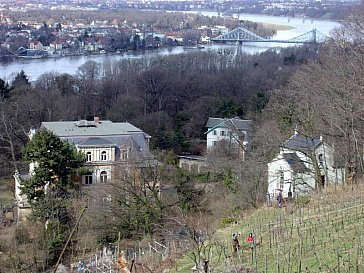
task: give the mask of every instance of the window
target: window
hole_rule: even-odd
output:
[[[323,164],[323,159],[324,161],[323,156],[323,154],[319,154],[318,159],[319,159],[319,163],[322,164]]]
[[[223,129],[220,133],[221,136],[225,136],[225,132],[226,133]]]
[[[87,185],[91,185],[93,183],[92,174],[93,173],[89,173],[85,175],[84,178],[84,184]]]
[[[124,160],[128,159],[128,151],[126,150],[121,150],[121,159]]]
[[[213,135],[217,135],[217,131],[215,130],[213,130]]]
[[[217,141],[213,141],[212,144],[214,146],[216,146],[217,145]]]
[[[107,159],[107,155],[106,151],[102,151],[101,154],[101,161],[106,161]]]
[[[91,162],[92,160],[92,153],[91,152],[87,152],[86,155],[86,162]]]
[[[102,171],[100,174],[100,182],[102,183],[106,183],[107,181],[107,172],[106,171]]]
[[[282,171],[280,172],[279,185],[279,189],[283,190],[284,184],[284,172]]]

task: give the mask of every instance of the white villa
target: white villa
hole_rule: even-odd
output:
[[[268,193],[270,199],[274,201],[280,191],[284,198],[308,194],[319,187],[323,188],[330,184],[340,184],[344,182],[345,174],[344,170],[336,166],[334,156],[334,149],[329,145],[323,141],[322,136],[318,139],[300,135],[296,130],[294,135],[289,138],[281,147],[280,153],[268,164]],[[320,185],[316,184],[318,180],[322,183]]]
[[[100,120],[96,116],[93,122],[84,120],[76,121],[43,122],[40,127],[51,131],[63,140],[67,141],[75,145],[77,149],[85,154],[86,161],[85,165],[89,167],[89,172],[80,178],[80,183],[87,186],[98,184],[106,183],[112,179],[117,165],[124,164],[131,164],[141,166],[152,164],[152,156],[149,150],[149,142],[150,136],[142,131],[142,130],[127,122],[119,123],[115,123],[108,120]],[[19,208],[28,206],[24,196],[22,196],[19,188],[20,184],[20,178],[25,179],[29,179],[34,169],[34,163],[29,165],[29,174],[23,175],[15,174],[15,193]],[[35,133],[34,128],[29,135],[30,139]]]
[[[225,141],[229,144],[236,146],[239,152],[243,157],[249,146],[252,127],[252,120],[243,120],[239,118],[233,118],[229,119],[223,118],[214,118],[210,117],[207,122],[206,126],[208,131],[205,132],[207,139],[207,151],[213,149],[217,145],[219,141]]]

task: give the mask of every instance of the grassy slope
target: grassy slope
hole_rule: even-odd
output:
[[[240,266],[256,268],[258,272],[338,272],[338,266],[341,272],[364,272],[363,256],[364,258],[364,187],[358,187],[353,192],[351,188],[328,191],[312,198],[311,202],[305,207],[289,207],[284,209],[270,208],[263,208],[240,220],[239,225],[232,225],[218,231],[205,245],[211,246],[205,255],[209,257],[211,267],[217,272],[226,272],[227,267]],[[261,241],[261,245],[256,247],[254,254],[247,248],[243,248],[243,254],[232,258],[224,258],[231,255],[230,237],[233,232],[242,232],[242,242],[249,232],[253,232],[257,239]],[[175,268],[169,272],[190,272],[193,265],[192,260],[186,255],[178,261]],[[225,248],[226,255],[222,254]]]

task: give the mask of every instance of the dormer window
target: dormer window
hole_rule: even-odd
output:
[[[86,155],[86,162],[91,162],[92,160],[92,153],[91,152],[87,152]]]
[[[101,161],[106,161],[107,159],[107,155],[106,151],[102,151],[101,154]]]

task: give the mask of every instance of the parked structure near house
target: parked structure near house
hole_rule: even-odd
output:
[[[268,197],[270,201],[275,200],[279,192],[282,192],[283,198],[292,197],[309,194],[316,189],[325,187],[330,184],[343,184],[345,177],[345,170],[336,166],[334,155],[334,148],[323,141],[322,137],[318,138],[313,138],[301,135],[296,131],[281,147],[280,153],[268,164]]]
[[[157,163],[153,159],[149,149],[149,140],[151,137],[140,129],[127,122],[117,123],[107,120],[100,120],[96,116],[93,121],[82,120],[78,121],[43,122],[40,128],[49,130],[55,134],[61,139],[75,145],[77,149],[85,154],[86,165],[89,169],[88,173],[81,176],[79,182],[86,186],[92,186],[98,184],[104,184],[112,179],[116,171],[116,167],[121,165],[124,166],[150,167]],[[15,181],[16,197],[19,207],[29,207],[24,196],[22,196],[19,188],[21,179],[30,179],[36,163],[31,163],[29,167],[29,174],[23,175],[15,174]],[[30,138],[35,134],[35,130],[31,129],[29,136]]]
[[[226,118],[214,118],[210,117],[207,122],[206,126],[208,131],[205,132],[207,140],[207,151],[213,149],[220,141],[224,141],[235,149],[239,152],[239,156],[244,159],[245,152],[249,149],[252,127],[252,120],[243,120],[237,117],[228,119]]]
[[[191,171],[189,172],[201,173],[209,171],[211,169],[205,157],[201,156],[194,155],[190,155],[186,154],[188,155],[178,155],[179,163],[179,167],[186,170]]]

